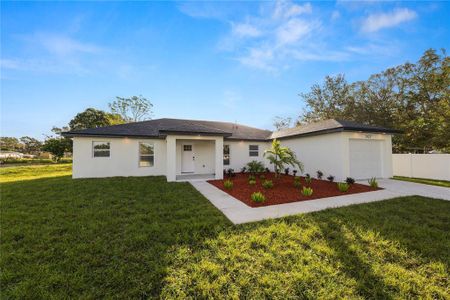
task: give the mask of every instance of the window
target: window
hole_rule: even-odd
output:
[[[183,145],[183,150],[186,151],[192,151],[192,145]]]
[[[153,144],[143,142],[139,142],[139,167],[152,167],[154,164],[154,148]]]
[[[259,146],[257,145],[249,145],[249,156],[258,157],[259,155]]]
[[[93,141],[93,157],[110,157],[110,143],[108,142],[103,142]]]
[[[224,145],[223,148],[223,165],[230,165],[230,146],[228,145]]]

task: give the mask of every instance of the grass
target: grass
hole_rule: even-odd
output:
[[[72,158],[63,158],[56,162],[55,161],[51,159],[39,158],[21,158],[13,159],[9,158],[7,159],[0,159],[1,166],[4,167],[18,165],[32,165],[53,164],[59,164],[72,163]]]
[[[450,181],[442,180],[437,180],[421,178],[414,178],[398,176],[394,176],[393,179],[412,182],[425,184],[437,186],[448,187],[450,188]]]
[[[71,180],[64,165],[53,169],[29,167],[6,173],[1,169],[1,270],[2,298],[166,298],[247,298],[251,299],[270,298],[286,299],[299,298],[351,298],[355,299],[374,298],[384,299],[399,298],[448,298],[450,254],[450,202],[419,197],[408,197],[237,226],[231,225],[221,213],[187,183],[168,183],[161,177],[92,179]]]

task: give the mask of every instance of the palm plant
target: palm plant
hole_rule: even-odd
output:
[[[289,165],[295,168],[296,166],[303,174],[304,167],[302,162],[297,159],[295,154],[292,150],[287,147],[282,147],[279,141],[278,142],[275,138],[272,143],[272,147],[264,152],[264,156],[268,159],[270,163],[274,165],[275,172],[277,177],[284,166]]]

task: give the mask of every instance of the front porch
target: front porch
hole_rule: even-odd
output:
[[[181,175],[176,175],[176,181],[181,181],[179,182],[188,181],[203,181],[215,179],[215,174],[183,174]]]
[[[166,137],[167,145],[167,181],[182,181],[216,179],[223,179],[223,137],[219,136],[199,135],[195,136],[187,135],[169,135]]]

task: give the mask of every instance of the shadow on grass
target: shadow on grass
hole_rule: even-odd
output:
[[[342,267],[341,270],[345,273],[347,277],[352,278],[356,281],[356,293],[366,299],[392,299],[392,296],[385,291],[390,288],[386,286],[381,277],[375,274],[370,263],[365,261],[357,252],[356,247],[360,247],[364,244],[358,236],[358,235],[353,232],[344,229],[343,225],[330,218],[327,222],[316,220],[316,224],[320,227],[321,231],[330,247],[334,252],[337,260],[341,263]],[[353,240],[349,240],[348,235],[351,234]]]
[[[69,297],[94,298],[112,297],[125,298],[137,298],[158,297],[171,257],[167,252],[182,246],[196,248],[203,244],[204,239],[212,238],[225,227],[231,226],[223,215],[218,211],[188,183],[167,183],[164,177],[145,177],[72,180],[69,175],[49,178],[3,183],[1,207],[2,229],[1,241],[2,295],[11,298],[32,298],[36,295],[46,298],[65,298]]]
[[[335,211],[334,214],[345,220],[346,224],[354,228],[358,226],[367,230],[377,232],[387,240],[395,241],[401,244],[409,252],[414,253],[426,261],[439,261],[443,263],[448,267],[450,266],[450,202],[438,199],[431,199],[418,196],[413,196],[372,203],[342,208]]]

